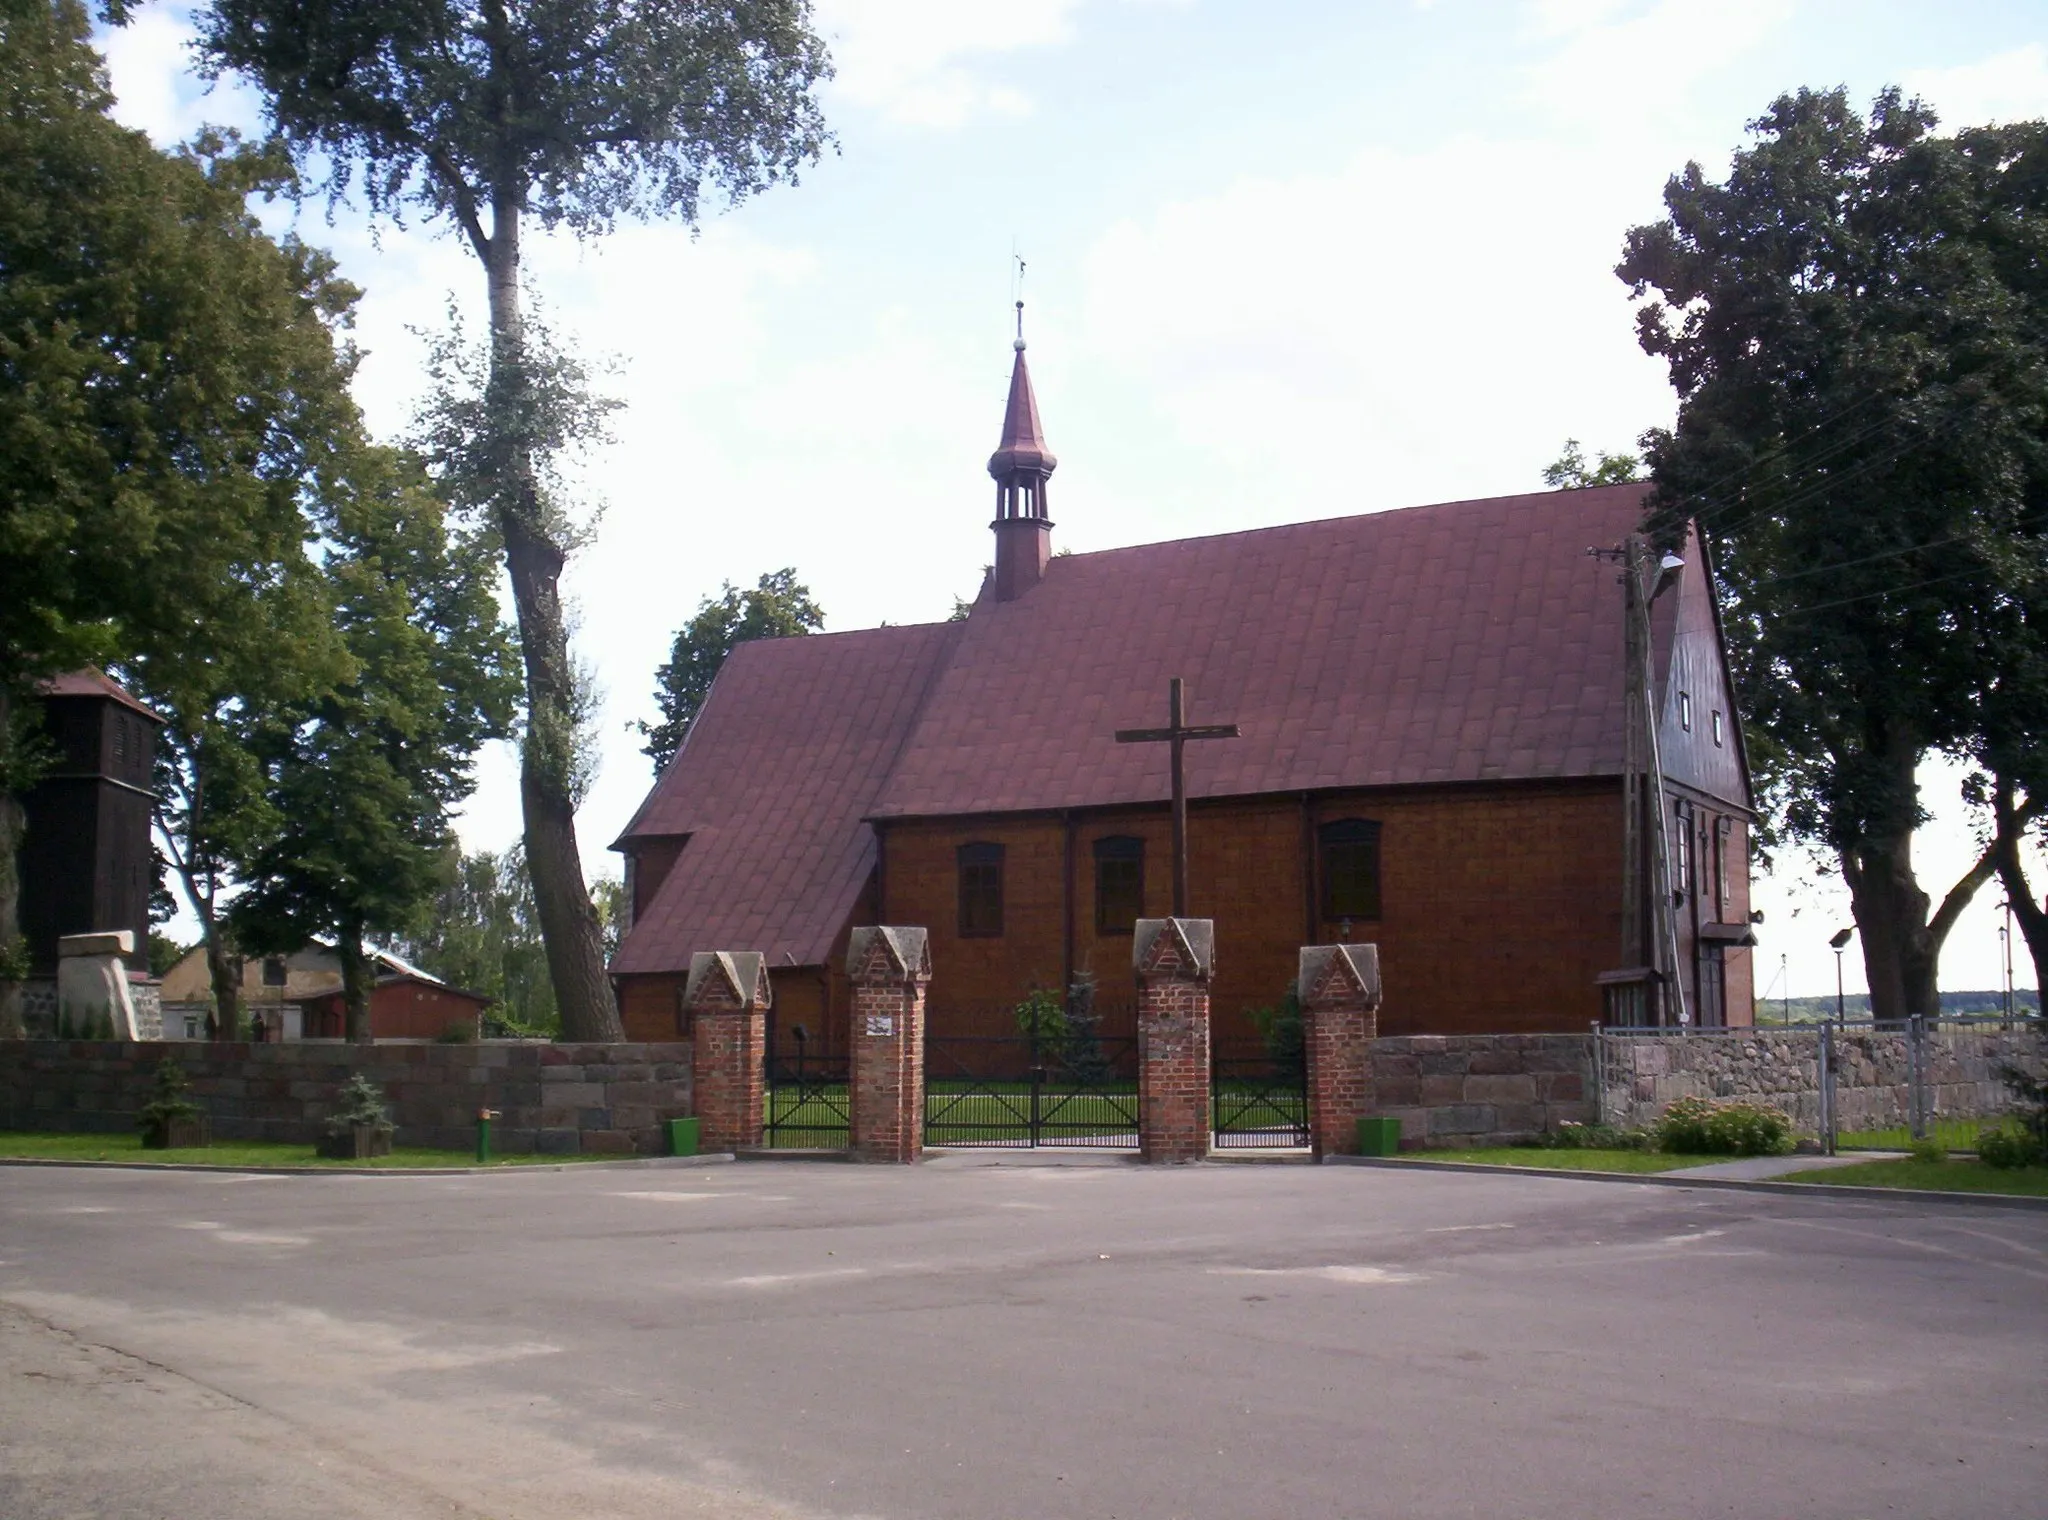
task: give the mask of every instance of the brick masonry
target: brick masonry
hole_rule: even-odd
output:
[[[1210,983],[1214,962],[1214,928],[1209,919],[1139,919],[1133,935],[1133,956],[1137,987],[1137,1027],[1139,1079],[1139,1154],[1146,1163],[1171,1163],[1201,1160],[1209,1154],[1212,1132],[1211,1087]]]
[[[215,1138],[313,1143],[349,1077],[360,1071],[381,1087],[397,1124],[397,1144],[460,1150],[473,1146],[478,1108],[499,1109],[492,1144],[503,1153],[659,1153],[662,1121],[692,1112],[691,1048],[677,1043],[615,1045],[488,1042],[467,1045],[183,1042],[178,1044],[38,1040],[0,1042],[0,1129],[111,1133],[133,1130],[135,1114],[150,1098],[158,1062],[173,1054],[185,1066],[195,1099],[207,1109]]]
[[[699,1144],[701,1151],[721,1154],[760,1146],[765,1118],[765,1026],[771,991],[763,954],[756,952],[711,952],[694,955],[681,1003],[691,1029],[695,1112],[700,1121]]]
[[[850,1150],[857,1160],[911,1164],[922,1158],[925,1109],[924,1046],[926,992],[931,976],[927,934],[923,928],[862,927],[854,929],[849,941],[847,971],[852,990],[850,1042]]]
[[[1377,949],[1371,945],[1306,946],[1301,950],[1297,983],[1302,1007],[1310,1145],[1314,1156],[1354,1153],[1357,1145],[1357,1120],[1373,1111],[1372,1050],[1376,1034],[1380,994]]]

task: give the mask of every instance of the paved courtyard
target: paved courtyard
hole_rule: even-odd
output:
[[[1216,1165],[1151,1172],[1122,1161],[953,1155],[912,1170],[768,1162],[430,1178],[304,1178],[0,1168],[0,1514],[11,1520],[204,1514],[227,1520],[700,1516],[1147,1517],[2003,1517],[2037,1513],[2048,1460],[2048,1212],[1343,1167]]]

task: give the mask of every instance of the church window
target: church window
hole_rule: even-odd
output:
[[[1004,845],[979,841],[959,846],[957,853],[958,883],[958,931],[961,937],[999,937],[1003,932],[1003,881]]]
[[[1321,917],[1332,921],[1350,919],[1377,920],[1381,915],[1380,858],[1380,822],[1354,818],[1325,823],[1318,831]]]
[[[1134,837],[1106,837],[1094,841],[1096,892],[1096,927],[1099,935],[1129,935],[1144,909],[1144,846],[1142,840]]]
[[[1712,736],[1715,747],[1722,747],[1725,741],[1724,730],[1724,720],[1722,711],[1717,709],[1712,711],[1711,720]]]
[[[1688,733],[1692,730],[1692,702],[1689,692],[1680,691],[1679,696],[1679,715],[1681,728]]]

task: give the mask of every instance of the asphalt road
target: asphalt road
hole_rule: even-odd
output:
[[[0,1167],[0,1515],[7,1520],[207,1514],[215,1520],[380,1517],[1262,1517],[1997,1517],[2038,1514],[2048,1461],[2048,1213],[1361,1168],[1020,1163],[957,1155],[913,1169],[770,1163],[414,1179],[282,1178]]]

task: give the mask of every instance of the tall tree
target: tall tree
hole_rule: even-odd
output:
[[[600,923],[585,886],[576,834],[569,757],[576,683],[557,587],[572,541],[559,503],[550,500],[538,464],[528,401],[532,387],[521,287],[521,240],[528,219],[593,237],[624,217],[674,216],[693,225],[706,191],[735,202],[814,163],[828,140],[813,90],[830,73],[825,47],[811,29],[809,0],[483,0],[214,0],[198,17],[201,51],[212,70],[241,72],[264,93],[273,127],[301,160],[326,164],[333,197],[359,186],[373,211],[395,215],[408,204],[457,227],[483,268],[490,309],[489,433],[478,448],[492,475],[492,513],[513,587],[526,675],[526,740],[521,761],[525,846],[565,1032],[575,1039],[619,1039],[622,1028],[605,974]]]
[[[1964,906],[1997,865],[1990,849],[1935,903],[1916,878],[1910,844],[1925,816],[1915,770],[1931,751],[1964,756],[1997,748],[1983,700],[2037,661],[2048,576],[2048,125],[2033,123],[1937,136],[1932,112],[1887,90],[1865,120],[1839,91],[1784,96],[1757,122],[1724,183],[1712,183],[1695,163],[1666,185],[1666,220],[1632,230],[1618,274],[1645,303],[1637,318],[1643,348],[1666,359],[1681,404],[1676,430],[1645,435],[1657,488],[1650,528],[1670,542],[1693,517],[1714,554],[1764,798],[1788,834],[1832,851],[1851,893],[1877,1018],[1935,1014],[1940,946]],[[2024,829],[2035,805],[2027,802],[2009,822]]]
[[[225,649],[256,623],[296,627],[303,640],[267,639],[262,671],[272,680],[323,642],[318,626],[268,612],[297,598],[306,570],[298,496],[313,471],[354,435],[348,356],[333,340],[356,295],[317,250],[267,237],[246,210],[248,193],[280,186],[288,162],[217,138],[171,156],[109,118],[110,95],[77,0],[0,0],[0,949],[18,935],[17,851],[23,819],[17,796],[34,778],[31,705],[40,680],[87,662],[108,665],[180,724],[185,693],[220,676]],[[19,1008],[0,975],[0,1028],[17,1026]]]
[[[1588,465],[1578,438],[1567,438],[1559,458],[1544,468],[1542,478],[1551,489],[1577,489],[1635,482],[1641,479],[1642,460],[1633,453],[1619,454],[1599,451],[1595,462]]]
[[[665,769],[681,746],[724,661],[738,644],[754,640],[805,635],[822,630],[825,615],[812,598],[808,587],[797,581],[794,567],[763,574],[754,588],[742,592],[728,581],[717,598],[703,597],[695,615],[676,635],[670,658],[657,672],[655,698],[662,715],[659,723],[638,725],[657,775]]]
[[[321,546],[334,616],[354,669],[315,701],[269,713],[251,744],[276,827],[237,865],[243,888],[231,910],[239,939],[252,951],[288,951],[319,935],[334,943],[342,969],[347,1038],[368,1041],[373,965],[365,944],[413,929],[439,886],[441,862],[451,844],[450,810],[473,789],[473,758],[484,742],[508,731],[516,696],[515,654],[495,602],[494,550],[476,535],[452,534],[416,460],[390,449],[363,449],[324,494],[329,516]]]
[[[516,844],[506,852],[447,853],[431,909],[413,931],[398,941],[402,954],[435,976],[493,998],[497,1020],[523,1034],[552,1035],[559,1031],[559,1018],[549,977],[528,875]]]

